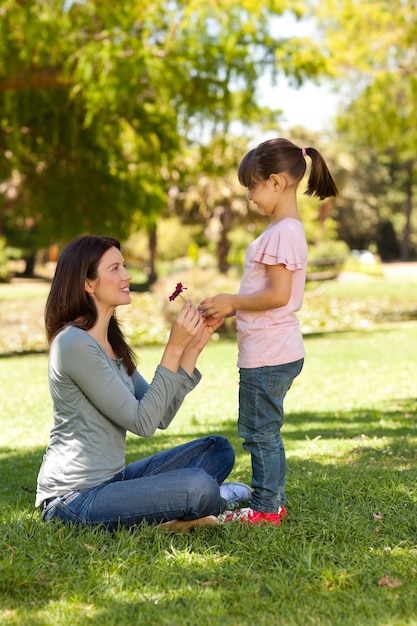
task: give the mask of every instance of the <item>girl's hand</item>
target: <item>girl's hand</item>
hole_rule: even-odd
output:
[[[203,314],[206,319],[210,318],[215,319],[229,317],[235,315],[236,311],[236,307],[234,304],[234,300],[235,296],[232,294],[223,293],[215,296],[204,299],[199,305],[198,310]]]

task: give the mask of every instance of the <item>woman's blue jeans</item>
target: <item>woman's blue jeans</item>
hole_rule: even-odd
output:
[[[127,465],[124,470],[110,481],[95,487],[79,491],[73,491],[48,501],[42,512],[43,520],[58,518],[65,522],[71,522],[87,526],[102,524],[110,530],[123,526],[129,527],[137,524],[144,520],[151,523],[157,523],[178,519],[192,520],[212,514],[217,515],[225,509],[225,503],[220,494],[219,486],[227,477],[233,468],[235,456],[233,449],[227,439],[219,436],[209,436],[167,450]]]
[[[285,450],[281,436],[281,430],[284,418],[284,399],[293,381],[300,373],[303,367],[304,359],[288,364],[255,368],[240,368],[238,432],[244,441],[243,446],[251,455],[253,492],[250,506],[255,510],[265,512],[277,512],[285,502],[286,464]]]

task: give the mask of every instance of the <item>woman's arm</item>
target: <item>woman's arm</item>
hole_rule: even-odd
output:
[[[190,391],[194,389],[201,379],[201,375],[199,371],[195,369],[192,376],[189,376],[180,365],[178,375],[182,377],[182,384],[175,396],[169,405],[165,414],[158,425],[159,430],[167,428],[177,413],[183,402],[185,397]],[[132,376],[132,380],[135,388],[135,396],[140,402],[150,387],[149,383],[145,380],[136,369]]]
[[[67,333],[62,337],[58,336],[55,341],[59,342],[51,351],[50,381],[57,393],[73,394],[71,385],[75,385],[82,392],[85,404],[82,408],[86,416],[97,411],[124,429],[145,437],[151,437],[158,427],[166,428],[174,416],[185,396],[198,382],[201,376],[197,371],[191,378],[181,371],[175,372],[160,364],[156,369],[154,378],[139,401],[127,386],[128,377],[125,371],[119,372],[105,354],[99,345],[85,332],[76,328],[76,332]]]

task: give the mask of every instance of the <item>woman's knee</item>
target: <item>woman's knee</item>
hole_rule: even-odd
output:
[[[222,436],[217,435],[213,437],[215,440],[215,446],[216,452],[221,453],[224,459],[230,463],[233,468],[235,460],[235,453],[233,448],[228,439]]]
[[[187,479],[187,485],[189,513],[198,517],[219,513],[222,503],[220,495],[220,490],[217,481],[203,470],[197,468],[192,471],[192,475]]]

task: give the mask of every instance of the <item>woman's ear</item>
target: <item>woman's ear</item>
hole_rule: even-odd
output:
[[[86,279],[85,282],[85,290],[88,294],[92,295],[94,293],[95,287],[94,283],[93,282]]]

